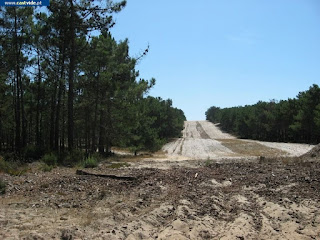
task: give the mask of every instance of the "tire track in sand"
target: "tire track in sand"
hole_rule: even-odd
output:
[[[183,146],[185,138],[182,138],[178,139],[177,143],[173,151],[174,154],[180,154],[181,156],[182,152]]]
[[[231,135],[223,132],[219,129],[218,124],[213,124],[207,121],[186,121],[184,124],[184,129],[182,133],[183,137],[167,144],[163,147],[163,151],[167,152],[168,158],[176,160],[191,159],[205,160],[210,159],[256,159],[260,157],[260,156],[269,157],[292,156],[293,154],[298,155],[308,151],[312,147],[300,144],[278,143],[270,143],[248,140],[238,139]],[[293,150],[301,148],[296,154]]]
[[[204,139],[211,139],[210,137],[206,132],[202,126],[199,122],[198,120],[196,123],[196,128],[199,133],[201,138]]]
[[[218,141],[210,137],[209,135],[202,125],[204,123],[208,123],[205,121],[186,121],[184,125],[184,129],[182,133],[183,138],[177,139],[173,142],[167,144],[163,147],[163,151],[167,152],[168,156],[173,157],[177,156],[184,157],[187,159],[210,159],[222,157],[232,157],[234,154],[230,149],[224,146]],[[219,130],[212,125],[213,130],[211,132],[215,131],[221,134]]]

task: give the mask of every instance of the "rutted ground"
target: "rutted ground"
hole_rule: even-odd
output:
[[[314,146],[306,144],[274,143],[249,140],[240,140],[229,134],[222,132],[216,125],[206,121],[186,121],[185,124],[182,137],[165,145],[162,149],[170,156],[177,156],[182,157],[185,159],[200,159],[204,160],[211,159],[224,159],[251,158],[263,156],[265,157],[284,156],[299,156],[309,151]]]
[[[233,137],[220,131],[213,125],[208,127],[208,122],[204,121],[186,121],[185,124],[184,129],[182,133],[183,136],[175,141],[171,142],[167,144],[163,147],[163,151],[167,152],[169,156],[182,156],[186,159],[210,159],[222,157],[230,157],[236,155],[230,149],[222,145],[219,141],[215,140],[214,136],[218,136],[224,139],[233,139]]]
[[[0,173],[0,178],[7,183],[7,193],[0,196],[0,239],[125,239],[129,240],[142,239],[288,239],[320,239],[320,146],[316,147],[312,152],[298,159],[288,157],[306,152],[311,147],[307,145],[268,143],[237,139],[220,131],[215,125],[204,121],[186,122],[183,137],[166,145],[164,149],[168,151],[168,155],[158,154],[140,161],[134,156],[119,156],[119,160],[130,162],[130,167],[110,170],[109,163],[101,163],[98,168],[85,171],[100,175],[77,175],[74,168],[56,168],[51,172],[43,173],[37,164],[31,164],[29,172],[25,175],[16,177]],[[101,177],[108,174],[130,177],[117,179]]]
[[[197,168],[178,167],[165,170],[153,168],[144,169],[128,168],[113,170],[103,165],[93,171],[97,173],[131,176],[136,179],[131,181],[90,176],[76,175],[74,169],[57,168],[50,173],[32,172],[20,177],[3,176],[9,184],[7,194],[0,199],[0,239],[318,239],[320,235],[320,162],[294,163],[271,162],[254,164],[243,162],[205,164],[201,161],[197,161]]]

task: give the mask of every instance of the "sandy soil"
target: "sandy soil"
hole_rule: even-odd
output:
[[[226,157],[231,157],[236,155],[232,151],[232,150],[222,145],[219,141],[215,140],[216,138],[223,139],[234,139],[231,135],[223,133],[214,125],[206,121],[186,121],[184,127],[184,129],[182,133],[183,137],[167,144],[163,147],[163,151],[167,153],[168,156],[182,156],[186,159],[214,159]]]
[[[163,151],[167,153],[168,157],[175,156],[181,156],[185,159],[200,159],[204,160],[211,159],[224,159],[228,158],[231,159],[266,156],[268,157],[275,156],[299,156],[309,151],[314,146],[306,144],[278,143],[270,142],[265,142],[250,140],[240,140],[229,134],[222,132],[216,125],[206,121],[186,121],[183,132],[183,137],[169,143],[163,147]]]
[[[271,148],[278,149],[286,152],[286,155],[291,156],[300,156],[311,150],[314,146],[314,145],[307,144],[289,143],[268,142],[249,140],[244,140],[250,142],[255,142]]]
[[[42,173],[35,169],[22,177],[2,176],[8,184],[8,191],[0,200],[0,239],[318,239],[320,235],[320,162],[296,163],[270,162],[266,163],[237,162],[227,163],[206,163],[199,161],[197,168],[176,167],[164,170],[153,168],[138,169],[134,167],[119,169],[108,169],[104,163],[99,168],[87,171],[95,173],[135,177],[133,181],[121,180],[91,176],[75,175],[76,169],[58,168],[49,173]]]
[[[110,168],[110,162],[101,163],[97,168],[83,170],[96,175],[76,175],[76,168],[56,168],[49,172],[42,172],[37,164],[31,164],[28,172],[22,176],[11,176],[0,172],[0,179],[8,184],[6,193],[0,196],[0,239],[175,239],[320,239],[320,154],[312,152],[312,159],[307,156],[302,159],[289,157],[291,146],[298,146],[301,152],[307,151],[308,146],[283,144],[282,147],[267,146],[258,142],[240,140],[221,132],[216,126],[204,121],[200,122],[186,122],[183,138],[165,145],[168,154],[158,153],[152,157],[148,156],[141,157],[125,156],[114,157],[113,161],[126,161],[130,166],[117,169]],[[105,175],[125,176],[130,178],[110,178]]]

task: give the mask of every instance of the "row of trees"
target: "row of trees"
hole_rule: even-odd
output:
[[[320,90],[319,86],[314,84],[306,91],[299,93],[295,99],[291,99],[279,101],[280,102],[273,100],[269,102],[264,102],[260,101],[253,105],[247,105],[243,107],[236,107],[220,109],[221,108],[213,106],[206,111],[206,119],[214,123],[220,123],[221,128],[226,131],[234,134],[242,138],[247,138],[268,141],[295,142],[312,143],[320,143]]]
[[[0,9],[0,126],[0,150],[9,150],[19,153],[31,146],[48,151],[63,151],[67,149],[71,151],[76,148],[103,153],[108,153],[112,145],[130,147],[135,151],[146,149],[155,150],[165,141],[180,134],[185,117],[182,111],[172,107],[172,101],[151,97],[145,97],[149,89],[155,85],[155,79],[147,80],[139,79],[139,72],[135,70],[137,62],[148,52],[148,48],[137,58],[129,57],[128,40],[118,42],[111,36],[109,29],[114,25],[113,14],[118,12],[126,5],[126,1],[117,2],[107,1],[103,3],[96,1],[56,0],[51,2],[48,8],[10,7]]]

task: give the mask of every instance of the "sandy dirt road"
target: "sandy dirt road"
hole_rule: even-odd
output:
[[[216,125],[206,121],[186,121],[185,123],[182,137],[165,145],[163,149],[171,159],[177,158],[178,159],[191,159],[208,160],[213,159],[217,160],[221,159],[254,158],[262,156],[299,156],[309,151],[314,146],[306,144],[274,143],[249,140],[240,140],[229,134],[222,132]]]

